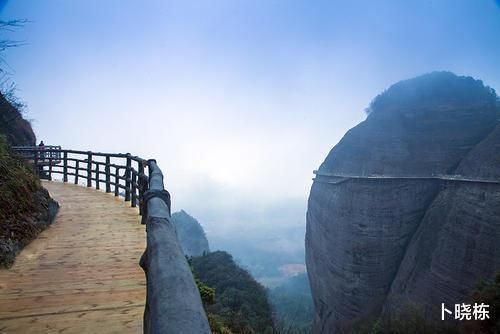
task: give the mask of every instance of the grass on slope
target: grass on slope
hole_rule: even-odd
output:
[[[16,253],[23,247],[36,237],[46,226],[43,222],[48,218],[49,198],[45,189],[41,186],[40,182],[29,166],[22,160],[10,153],[8,147],[5,137],[0,136],[0,266],[8,267],[13,264]]]

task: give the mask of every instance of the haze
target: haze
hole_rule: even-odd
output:
[[[481,79],[493,88],[500,87],[500,9],[495,1],[280,1],[39,1],[18,0],[2,2],[1,19],[21,18],[32,21],[9,37],[25,41],[26,45],[8,52],[6,60],[12,69],[12,78],[19,88],[18,94],[28,105],[27,117],[31,119],[39,139],[68,148],[113,152],[129,152],[144,157],[157,159],[166,176],[166,184],[173,197],[173,211],[184,209],[200,220],[209,235],[222,235],[229,231],[269,230],[273,227],[304,227],[306,202],[313,172],[347,130],[364,119],[364,109],[376,95],[397,81],[435,70],[447,70]],[[277,247],[303,249],[303,235],[289,245]]]

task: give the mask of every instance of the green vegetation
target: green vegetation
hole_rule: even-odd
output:
[[[307,274],[302,274],[289,278],[285,283],[280,286],[270,290],[269,297],[272,304],[275,316],[275,326],[279,329],[280,333],[309,333],[311,329],[314,310]]]
[[[358,334],[417,334],[424,333],[447,334],[459,334],[458,329],[454,326],[440,322],[432,321],[426,318],[423,308],[417,305],[409,304],[404,307],[401,311],[389,317],[380,317],[376,320],[370,319],[364,319],[355,323],[352,332]]]
[[[31,212],[35,209],[34,196],[34,192],[40,188],[40,183],[38,179],[32,171],[21,159],[14,156],[9,152],[5,137],[0,136],[0,201],[1,205],[0,216],[0,221],[4,222],[12,220],[16,217],[20,217]]]
[[[15,86],[11,84],[5,89],[5,80],[0,83],[0,229],[0,267],[8,267],[13,264],[16,254],[50,224],[57,210],[57,203],[52,200],[46,190],[42,187],[38,178],[29,166],[21,159],[13,155],[9,150],[9,145],[35,145],[36,141],[35,135],[29,122],[23,118],[22,113],[24,105],[15,95]],[[22,22],[18,20],[12,21],[0,21],[0,31],[10,26],[19,26]],[[0,50],[0,64],[2,61],[1,52],[6,47],[16,46],[8,41],[2,40]],[[5,78],[5,72],[0,67],[0,77]]]
[[[471,105],[484,104],[490,105],[494,110],[496,107],[497,97],[495,90],[483,84],[482,80],[476,80],[472,77],[458,76],[450,72],[433,72],[408,80],[400,81],[392,86],[374,99],[366,111],[368,113],[386,110],[390,110],[392,106],[398,106],[399,109],[404,108],[414,109],[422,104],[435,105],[447,105],[450,103],[467,107]]]
[[[12,145],[34,145],[36,138],[29,122],[22,117],[22,113],[26,106],[16,95],[16,85],[10,79],[9,67],[4,58],[5,51],[11,48],[17,47],[23,44],[22,42],[11,40],[4,37],[4,32],[11,32],[27,23],[27,20],[14,19],[16,20],[0,20],[0,134],[4,135],[8,143]]]
[[[430,320],[424,314],[423,308],[414,304],[408,305],[400,312],[390,317],[380,317],[375,320],[364,319],[357,322],[353,327],[353,333],[362,334],[417,334],[421,333],[454,334],[477,333],[479,334],[500,333],[500,272],[497,272],[495,280],[488,284],[481,280],[472,294],[468,301],[463,301],[470,305],[483,303],[489,306],[489,319],[463,321],[456,323],[444,323],[440,321]]]
[[[482,321],[473,321],[464,323],[464,332],[471,333],[500,333],[500,271],[497,271],[495,281],[488,284],[481,280],[473,293],[471,298],[470,303],[483,303],[489,306],[489,318]]]
[[[23,247],[36,237],[47,225],[50,221],[48,212],[49,210],[50,199],[46,190],[42,188],[40,182],[29,166],[23,161],[10,153],[8,147],[5,137],[0,136],[0,266],[9,266],[13,264],[16,253]]]
[[[8,143],[12,145],[35,145],[36,138],[29,122],[22,117],[22,113],[19,108],[19,103],[14,103],[15,97],[12,90],[8,91],[0,91],[0,134],[4,135]]]
[[[273,333],[273,325],[271,308],[268,302],[265,288],[255,281],[249,273],[237,265],[230,254],[222,251],[218,251],[197,257],[192,257],[189,261],[192,267],[210,324],[213,332],[221,334],[236,333]],[[215,295],[210,291],[215,289]]]

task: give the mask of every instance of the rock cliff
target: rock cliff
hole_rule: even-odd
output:
[[[172,221],[176,229],[178,239],[185,255],[188,256],[200,256],[210,251],[208,241],[205,235],[205,233],[202,227],[197,220],[188,214],[183,209],[179,212],[172,213]]]
[[[333,333],[349,330],[353,323],[362,319],[395,312],[408,304],[421,304],[430,317],[440,317],[440,303],[463,303],[478,279],[492,279],[500,264],[500,185],[427,179],[349,179],[338,184],[326,183],[324,178],[318,176],[312,186],[308,204],[306,243],[306,260],[315,306],[314,332]],[[468,178],[500,178],[500,127],[497,120],[499,115],[496,93],[480,81],[446,72],[436,72],[395,84],[374,99],[368,110],[367,119],[349,131],[331,151],[319,169],[320,173],[340,175],[421,177],[458,174]]]

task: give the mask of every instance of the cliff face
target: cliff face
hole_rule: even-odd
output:
[[[172,215],[172,221],[176,229],[178,239],[185,255],[188,256],[199,256],[209,252],[209,245],[203,229],[196,219],[195,219],[183,210],[176,212]]]
[[[500,185],[413,179],[352,179],[339,184],[324,183],[324,178],[318,177],[313,184],[308,202],[306,244],[306,259],[315,306],[314,332],[334,333],[350,327],[353,322],[366,317],[395,312],[408,303],[421,303],[432,316],[440,317],[440,303],[453,303],[463,302],[478,278],[492,279],[496,268],[500,268],[500,249],[497,244],[500,239]],[[320,167],[319,172],[344,175],[429,176],[436,174],[460,174],[467,177],[498,178],[500,171],[500,137],[497,120],[496,94],[480,82],[468,77],[458,77],[450,73],[433,73],[393,85],[373,101],[366,120],[349,131],[333,149]],[[438,308],[438,312],[430,312],[434,308]]]
[[[410,243],[392,286],[386,306],[387,312],[405,303],[411,302],[425,305],[429,311],[433,308],[438,310],[432,314],[437,319],[440,315],[438,307],[443,301],[452,304],[462,301],[463,302],[480,278],[492,278],[500,267],[500,185],[476,183],[457,183],[444,186],[431,204]],[[487,178],[500,180],[500,124],[494,131],[471,151],[461,162],[456,170],[457,174],[473,178]]]

